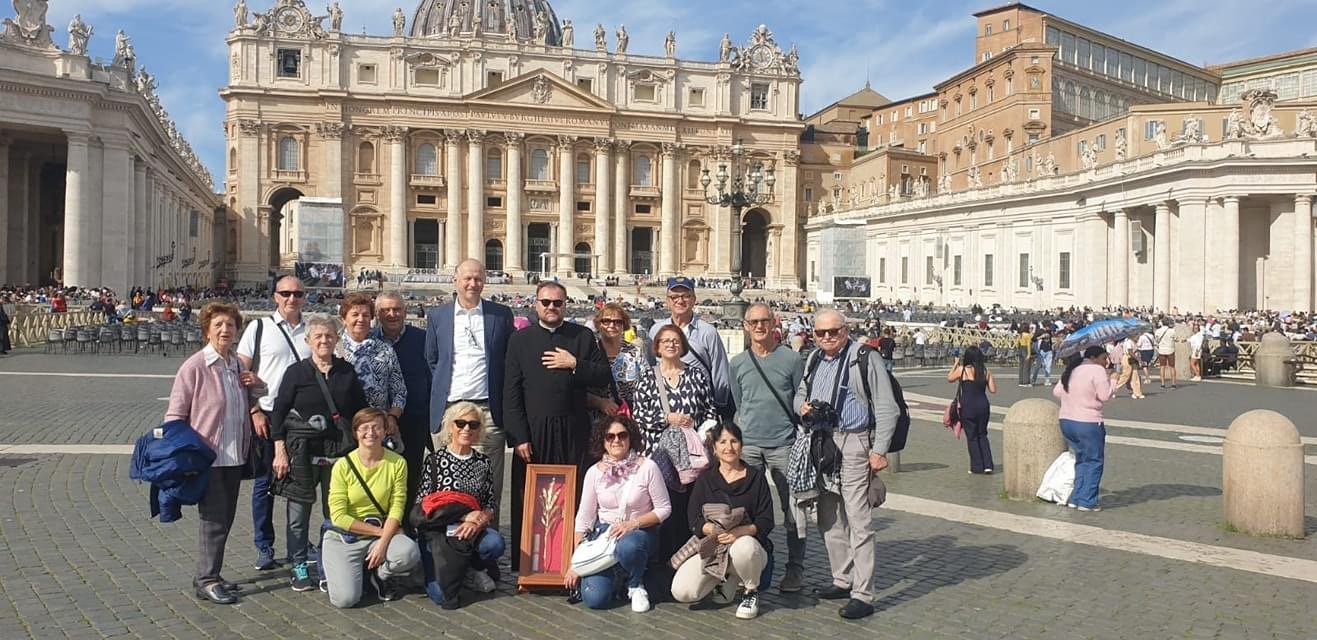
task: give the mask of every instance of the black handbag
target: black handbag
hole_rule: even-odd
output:
[[[313,375],[319,386],[331,413],[332,429],[338,433],[332,433],[327,428],[323,444],[323,456],[330,458],[337,458],[345,455],[357,447],[352,429],[351,419],[340,414],[329,390],[324,376],[313,367]]]

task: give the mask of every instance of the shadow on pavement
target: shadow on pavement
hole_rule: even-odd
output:
[[[899,473],[904,473],[926,471],[945,469],[948,465],[930,462],[919,462],[917,463],[906,463],[901,465]]]
[[[1209,497],[1222,495],[1221,489],[1217,487],[1181,484],[1152,484],[1105,494],[1101,498],[1101,504],[1104,509],[1116,508],[1130,506],[1156,500],[1167,500],[1179,497]]]
[[[876,549],[879,569],[874,582],[874,592],[880,594],[899,585],[900,589],[884,595],[874,603],[876,610],[881,612],[930,593],[939,588],[954,585],[967,580],[985,578],[1021,567],[1030,557],[1012,545],[957,546],[957,538],[949,534],[923,539],[912,539],[878,543]]]

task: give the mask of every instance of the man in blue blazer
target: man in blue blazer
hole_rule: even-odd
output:
[[[481,298],[486,279],[485,269],[478,260],[465,260],[455,270],[455,301],[431,309],[427,316],[425,355],[432,372],[429,423],[436,449],[447,445],[447,434],[442,421],[446,408],[457,401],[470,401],[481,407],[483,425],[481,442],[474,448],[489,457],[494,478],[494,495],[500,499],[503,485],[506,439],[503,427],[503,396],[505,359],[509,337],[514,333],[513,314],[509,307]],[[498,527],[499,517],[495,514],[494,528]]]

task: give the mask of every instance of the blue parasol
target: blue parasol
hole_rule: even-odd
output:
[[[1151,324],[1135,318],[1118,318],[1096,321],[1072,333],[1057,347],[1055,355],[1058,358],[1065,358],[1073,354],[1082,352],[1092,346],[1102,346],[1150,331]]]

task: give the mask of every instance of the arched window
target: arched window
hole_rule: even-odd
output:
[[[487,179],[492,179],[497,180],[502,179],[502,154],[500,149],[492,148],[486,152],[486,164],[485,171]]]
[[[434,144],[424,143],[417,147],[416,154],[416,171],[419,175],[430,176],[437,176],[437,150]]]
[[[687,180],[689,189],[697,190],[702,188],[700,184],[701,170],[701,164],[699,160],[692,160],[688,163],[687,172]]]
[[[548,154],[546,150],[541,148],[536,148],[531,151],[530,162],[530,179],[537,180],[548,180]]]
[[[278,144],[278,155],[276,168],[281,171],[297,171],[299,166],[299,146],[296,140],[290,136],[281,137]]]
[[[634,168],[634,181],[637,186],[652,186],[652,163],[651,158],[647,155],[639,155],[635,157]]]
[[[228,161],[228,173],[233,174],[237,173],[237,152],[236,148],[231,148],[229,152]]]
[[[501,271],[503,268],[503,245],[498,239],[490,239],[485,244],[485,254],[484,258],[485,268],[492,271]]]
[[[1084,87],[1079,94],[1079,101],[1077,115],[1084,118],[1093,118],[1092,110],[1091,95],[1088,88]]]
[[[575,163],[575,184],[580,185],[592,183],[591,170],[591,163],[589,155],[585,153],[581,153],[576,156]]]
[[[1108,95],[1102,91],[1098,91],[1096,94],[1095,105],[1096,114],[1098,119],[1105,119],[1112,116],[1108,101]]]
[[[1065,104],[1069,113],[1076,114],[1078,107],[1078,94],[1076,85],[1072,82],[1067,82],[1065,86]]]
[[[374,157],[375,151],[374,146],[369,142],[362,142],[359,146],[358,150],[357,167],[357,173],[364,174],[375,174],[375,167]]]

